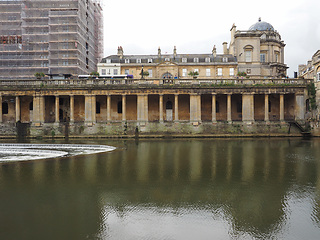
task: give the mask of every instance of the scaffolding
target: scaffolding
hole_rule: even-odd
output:
[[[99,1],[95,0],[14,0],[9,1],[0,1],[0,22],[1,26],[0,31],[0,79],[33,79],[36,72],[42,72],[50,76],[54,76],[58,78],[62,76],[71,75],[75,76],[83,74],[89,74],[97,69],[97,63],[101,60],[103,52],[103,23],[102,8]]]

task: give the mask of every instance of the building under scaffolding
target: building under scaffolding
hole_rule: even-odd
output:
[[[97,63],[101,60],[103,52],[103,30],[102,9],[99,0],[0,0],[0,70],[0,79],[27,79],[34,78],[35,73],[43,73],[51,77],[58,78],[65,76],[85,74],[89,74],[97,69]]]

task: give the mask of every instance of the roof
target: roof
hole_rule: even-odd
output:
[[[258,22],[252,25],[249,29],[249,31],[275,31],[273,26],[270,23],[262,21],[261,22],[261,18],[259,18]]]

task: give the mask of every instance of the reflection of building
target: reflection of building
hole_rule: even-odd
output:
[[[268,78],[272,77],[277,78],[286,76],[286,71],[287,67],[284,63],[284,49],[285,45],[279,33],[275,31],[271,24],[260,21],[251,26],[249,30],[245,31],[236,31],[236,27],[234,24],[231,29],[231,40],[229,49],[226,42],[223,43],[223,54],[217,54],[215,46],[210,54],[178,54],[175,46],[172,54],[162,54],[159,46],[158,55],[125,55],[122,46],[118,47],[118,53],[104,58],[98,66],[99,75],[107,75],[111,76],[122,75],[131,75],[135,78],[141,78],[141,71],[148,72],[147,78],[167,78],[171,79],[180,78],[188,78],[190,72],[199,72],[198,79],[221,78],[236,78],[238,71],[242,72],[251,77],[260,78]]]
[[[0,19],[1,24],[0,35],[0,79],[19,79],[34,78],[34,74],[38,72],[55,75],[62,74],[69,75],[88,74],[96,69],[97,62],[101,60],[102,48],[102,10],[99,4],[96,0],[92,0],[82,1],[78,0],[48,1],[34,0],[30,1],[24,0],[19,1],[0,1],[0,10],[1,14]]]

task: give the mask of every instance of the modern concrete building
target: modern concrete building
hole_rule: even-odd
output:
[[[33,79],[36,72],[43,73],[55,78],[59,77],[83,74],[88,74],[96,70],[97,63],[100,62],[103,51],[103,44],[102,9],[98,0],[53,0],[49,1],[37,0],[0,0],[0,21],[1,25],[0,32],[0,79]]]

